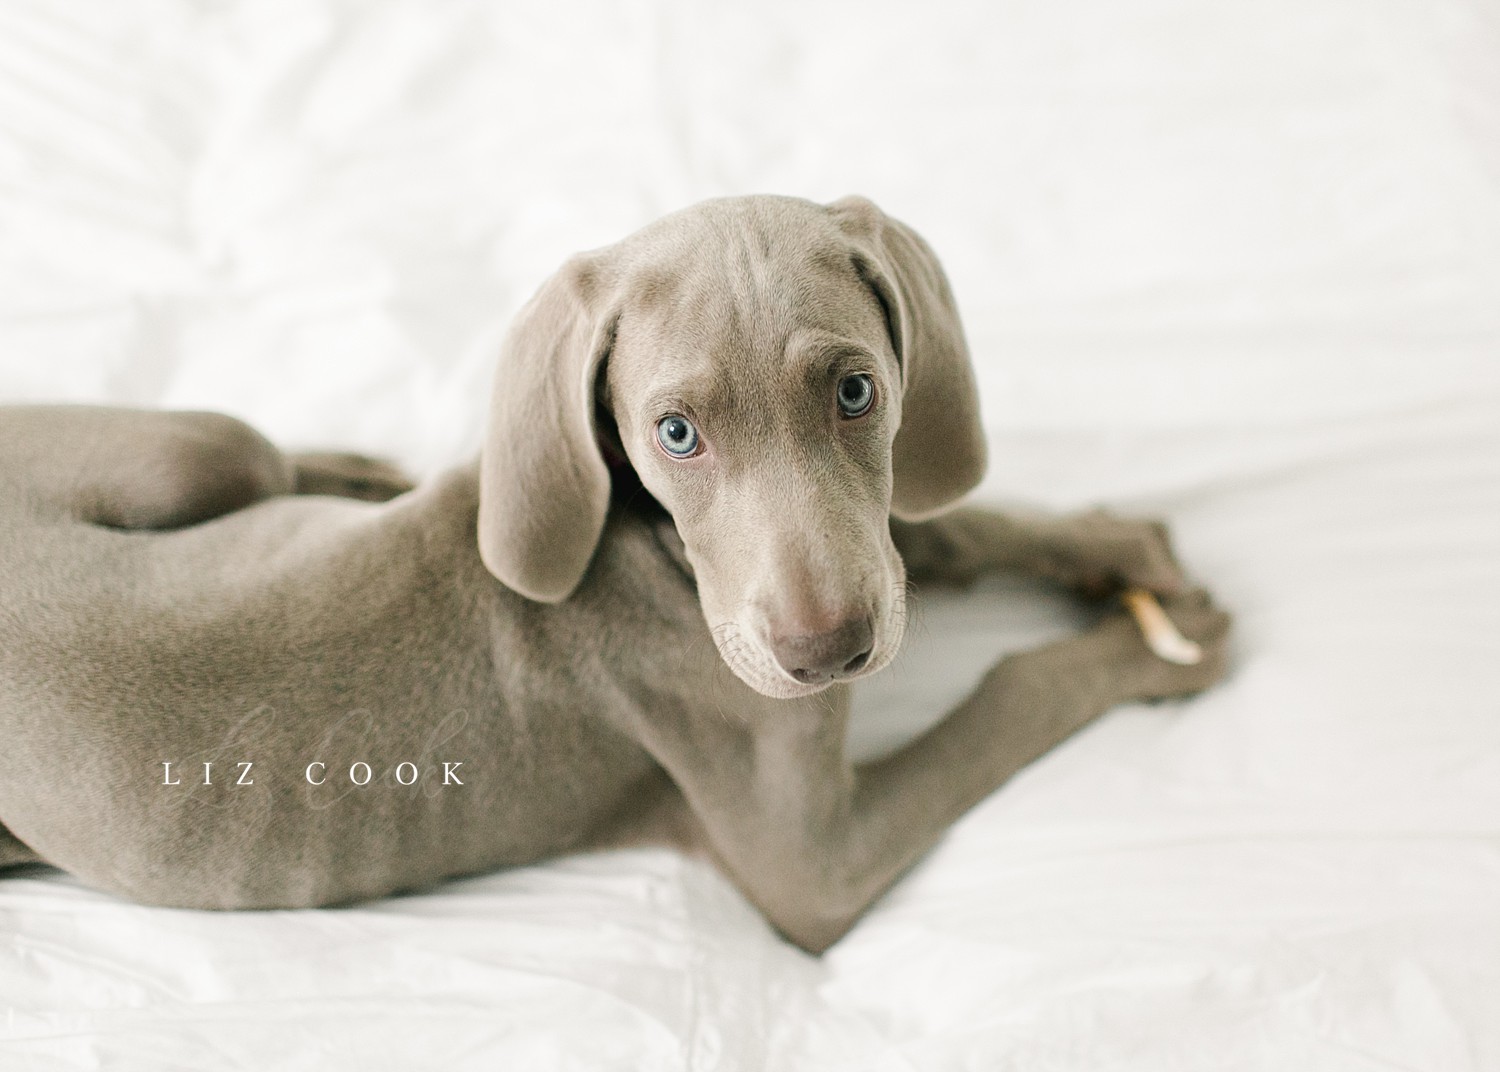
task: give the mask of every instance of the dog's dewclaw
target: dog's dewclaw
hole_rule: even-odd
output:
[[[1121,593],[1121,599],[1138,624],[1149,647],[1161,659],[1179,665],[1196,665],[1203,657],[1203,652],[1198,644],[1182,636],[1152,593],[1140,588],[1130,588]]]

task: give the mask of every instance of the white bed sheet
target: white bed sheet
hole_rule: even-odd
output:
[[[128,4],[0,0],[0,398],[217,407],[246,417],[284,444],[371,449],[428,473],[476,450],[490,358],[512,312],[560,260],[704,196],[769,190],[826,199],[863,191],[923,231],[949,266],[976,352],[994,461],[980,497],[1068,509],[1101,501],[1170,516],[1184,557],[1238,615],[1232,679],[1191,703],[1120,709],[982,803],[830,955],[814,960],[784,945],[721,877],[664,851],[576,857],[341,911],[220,915],[136,908],[47,871],[0,879],[0,1069],[1112,1069],[1494,1070],[1500,1067],[1500,9],[1487,0],[1174,1],[895,5],[774,2],[738,12],[675,0],[578,4],[306,0]],[[968,597],[924,601],[902,660],[857,698],[856,749],[888,748],[943,711],[995,654],[1074,627],[1074,610],[1032,587],[994,582]]]

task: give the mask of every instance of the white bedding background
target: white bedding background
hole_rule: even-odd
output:
[[[577,857],[342,911],[224,915],[152,910],[117,902],[50,871],[0,879],[0,1069],[17,1069],[1111,1070],[1500,1070],[1500,7],[1492,0],[1081,0],[900,3],[454,0],[0,0],[0,401],[73,400],[227,409],[287,445],[365,448],[428,473],[476,451],[492,354],[513,311],[561,260],[707,195],[778,191],[825,200],[861,191],[922,231],[946,261],[976,353],[994,462],[980,497],[1063,509],[1101,502],[1171,517],[1185,561],[1237,613],[1236,666],[1227,684],[1189,703],[1119,710],[981,804],[834,950],[819,961],[787,947],[716,873],[661,851]],[[860,693],[856,747],[881,748],[938,714],[997,653],[1073,626],[1067,605],[1023,585],[993,583],[968,598],[926,601],[903,661]]]

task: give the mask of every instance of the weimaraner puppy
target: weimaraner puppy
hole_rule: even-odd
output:
[[[243,423],[220,415],[72,408],[0,408],[0,865],[44,860],[103,890],[151,904],[216,909],[333,905],[586,848],[663,840],[710,857],[784,936],[809,951],[826,949],[963,813],[1021,768],[1117,703],[1202,691],[1223,674],[1228,617],[1185,586],[1160,525],[1099,514],[1043,521],[948,507],[978,482],[985,458],[974,380],[952,295],[934,255],[914,233],[859,197],[826,206],[783,197],[714,200],[669,216],[611,247],[573,257],[523,309],[503,345],[481,458],[408,491],[399,475],[358,457],[288,457]],[[844,757],[848,681],[880,672],[902,641],[908,587],[964,583],[998,569],[1030,570],[1086,590],[1133,584],[1159,592],[1179,627],[1208,651],[1199,666],[1174,666],[1151,655],[1123,611],[1060,643],[999,659],[970,696],[926,734],[882,761],[854,767]]]

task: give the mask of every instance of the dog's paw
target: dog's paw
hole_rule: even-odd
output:
[[[1208,593],[1200,589],[1161,599],[1162,607],[1182,636],[1200,645],[1202,658],[1187,666],[1162,659],[1149,648],[1134,617],[1125,612],[1112,613],[1079,638],[1079,659],[1092,661],[1108,675],[1107,684],[1115,691],[1115,702],[1161,699],[1197,693],[1221,680],[1228,669],[1228,647],[1232,616],[1214,604]]]
[[[1139,587],[1163,595],[1179,594],[1188,588],[1182,570],[1173,551],[1167,526],[1159,520],[1122,517],[1100,509],[1051,521],[1041,534],[1037,572],[1091,597],[1101,597],[1125,587]]]

